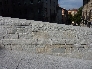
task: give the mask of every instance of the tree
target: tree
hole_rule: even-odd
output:
[[[68,24],[71,24],[73,19],[73,16],[70,14],[68,14]]]
[[[68,24],[71,24],[72,22],[73,21],[79,25],[80,25],[81,21],[82,11],[83,7],[80,7],[78,10],[77,15],[76,13],[73,17],[71,14],[68,14]]]
[[[83,7],[80,7],[78,10],[77,15],[76,13],[74,17],[73,18],[75,19],[73,19],[75,23],[77,23],[79,26],[81,21],[82,11]]]

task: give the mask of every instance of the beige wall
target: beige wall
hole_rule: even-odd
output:
[[[74,10],[69,10],[68,13],[69,15],[71,12],[72,17],[73,16],[78,12]]]
[[[85,20],[88,19],[86,20],[92,21],[92,12],[91,14],[92,6],[92,0],[91,0],[86,3],[84,5],[82,12],[82,16],[84,16]]]

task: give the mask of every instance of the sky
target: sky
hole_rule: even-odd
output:
[[[82,6],[83,6],[83,0],[58,0],[58,2],[59,6],[68,10],[69,9],[74,9],[72,8],[77,9]]]

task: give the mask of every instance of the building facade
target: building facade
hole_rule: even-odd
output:
[[[92,0],[83,0],[83,4],[82,17],[82,23],[84,24],[88,24],[88,22],[92,22]]]
[[[70,10],[69,8],[68,13],[69,15],[70,13],[73,17],[76,13],[77,15],[78,10],[76,9],[72,9]]]
[[[59,24],[62,24],[62,8],[58,6],[57,14],[56,18],[56,22]]]
[[[62,8],[62,24],[68,24],[68,11],[66,9]]]
[[[0,10],[1,16],[10,17],[17,18],[26,19],[30,20],[28,19],[32,20],[41,21],[56,22],[57,9],[58,5],[58,0],[2,0],[0,1],[1,5],[0,4],[1,10],[0,8],[1,12]]]

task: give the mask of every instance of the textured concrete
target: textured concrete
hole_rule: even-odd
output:
[[[1,47],[2,47],[8,50],[12,50],[23,51],[30,53],[28,52],[37,53],[42,53],[54,55],[60,55],[66,57],[70,57],[79,58],[88,59],[84,57],[86,56],[84,55],[89,54],[86,57],[91,60],[92,58],[90,55],[92,54],[92,53],[88,51],[90,50],[91,52],[92,44],[92,28],[80,27],[79,26],[75,27],[70,25],[59,24],[46,22],[30,20],[20,19],[16,18],[4,17],[0,17],[0,43]]]
[[[54,56],[42,54],[36,54],[28,53],[21,51],[17,51],[13,50],[15,51],[0,50],[0,69],[92,69],[92,61],[90,60],[75,59],[71,58],[64,58],[60,56]]]
[[[54,23],[45,22],[39,21],[29,20],[14,18],[4,17],[0,17],[0,69],[92,69],[92,28],[80,27],[74,27],[70,25],[58,24]]]

